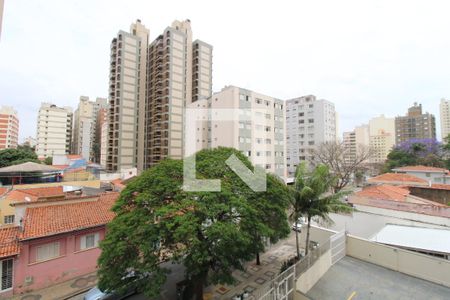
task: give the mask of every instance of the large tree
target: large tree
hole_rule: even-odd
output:
[[[335,185],[336,177],[330,173],[329,168],[324,165],[319,165],[309,172],[303,162],[297,167],[294,186],[292,189],[293,197],[293,211],[292,216],[297,223],[298,216],[305,216],[307,220],[307,230],[305,250],[305,254],[308,254],[309,248],[310,232],[311,220],[315,218],[327,221],[332,222],[328,215],[333,212],[349,212],[353,209],[347,204],[342,201],[343,196],[348,193],[342,191],[335,193],[332,190]],[[297,253],[299,253],[298,242],[297,243]]]
[[[39,163],[37,156],[34,151],[32,151],[30,147],[21,147],[17,149],[11,149],[13,148],[8,149],[0,150],[0,167],[5,167],[13,165],[15,165],[27,162],[35,162]]]
[[[266,192],[255,193],[224,163],[231,154],[235,155],[248,167],[253,170],[251,163],[238,151],[228,148],[219,148],[211,150],[204,150],[197,153],[196,177],[202,179],[221,179],[221,192],[187,192],[183,190],[183,161],[168,159],[151,168],[127,185],[113,209],[117,216],[109,225],[105,240],[101,243],[102,253],[99,259],[99,284],[101,289],[124,291],[127,287],[127,275],[132,271],[147,279],[134,282],[138,289],[151,297],[159,294],[161,285],[165,282],[167,270],[160,266],[162,262],[169,261],[180,263],[186,267],[186,276],[195,286],[197,300],[203,297],[203,286],[207,283],[232,283],[234,279],[230,273],[235,269],[243,270],[245,261],[251,260],[258,252],[263,250],[263,237],[275,240],[284,236],[289,232],[285,210],[288,196],[287,187],[276,178],[269,175]]]
[[[333,186],[334,191],[338,192],[349,184],[356,173],[364,169],[364,165],[373,157],[374,153],[371,148],[360,145],[357,147],[356,152],[352,153],[350,149],[342,142],[327,142],[319,145],[314,149],[312,149],[312,159],[310,162],[313,167],[323,164],[328,166],[330,171],[335,177],[336,179]]]
[[[383,169],[384,172],[388,172],[393,169],[398,167],[416,165],[422,165],[436,167],[446,167],[446,162],[443,157],[444,157],[447,150],[448,144],[443,145],[434,139],[412,139],[402,143],[392,149],[389,153]]]

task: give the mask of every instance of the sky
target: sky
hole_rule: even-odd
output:
[[[51,102],[58,105],[76,108],[81,94],[92,98],[107,97],[110,43],[119,30],[128,30],[131,23],[138,19],[150,30],[150,40],[154,39],[174,20],[190,19],[194,37],[213,45],[213,90],[218,91],[226,85],[235,85],[281,99],[288,99],[310,94],[334,102],[339,116],[339,127],[341,132],[367,122],[370,118],[382,114],[391,117],[404,114],[414,102],[422,103],[423,109],[436,115],[439,139],[439,102],[441,98],[450,98],[450,2],[430,0],[387,1],[383,0],[247,1],[187,1],[45,0],[36,1],[18,0],[5,0],[0,48],[0,105],[11,105],[19,112],[20,126],[20,139],[36,135],[37,112],[41,102]]]

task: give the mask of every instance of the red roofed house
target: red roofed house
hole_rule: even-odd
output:
[[[449,170],[442,168],[424,166],[418,165],[420,166],[408,166],[396,168],[392,170],[396,173],[408,174],[422,179],[432,184],[450,184],[450,179]]]
[[[20,253],[14,261],[14,267],[13,286],[6,292],[18,294],[40,289],[84,275],[95,272],[100,251],[98,245],[105,235],[106,224],[113,219],[114,213],[110,210],[118,197],[119,193],[105,193],[98,196],[74,198],[68,199],[62,201],[32,202],[27,205],[21,205],[23,217],[17,214],[16,218],[20,220],[21,227],[9,227],[10,230],[16,228],[16,239],[20,248]],[[4,244],[4,240],[0,232],[0,243]],[[0,293],[0,298],[5,295]],[[6,251],[3,247],[1,251]]]
[[[395,173],[386,173],[375,177],[370,178],[366,181],[370,184],[378,184],[399,185],[403,186],[407,185],[424,186],[428,186],[429,182],[428,181],[412,175],[407,174]]]

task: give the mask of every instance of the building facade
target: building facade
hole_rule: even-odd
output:
[[[17,148],[18,144],[19,125],[19,121],[17,113],[12,107],[6,106],[2,106],[0,109],[0,150],[10,148]]]
[[[326,100],[318,100],[314,95],[310,95],[292,99],[286,101],[286,142],[287,164],[288,176],[293,178],[297,165],[302,161],[309,161],[313,158],[311,151],[324,142],[337,142],[337,116],[334,104]]]
[[[89,97],[81,96],[78,107],[75,111],[74,116],[72,146],[72,153],[81,155],[85,159],[95,161],[95,147],[99,147],[100,140],[96,140],[100,137],[97,131],[97,124],[98,114],[100,110],[105,111],[107,106],[107,100],[103,98],[97,98],[95,102],[89,100]]]
[[[178,159],[182,158],[184,154],[184,141],[183,108],[193,102],[210,97],[212,93],[212,46],[199,40],[192,42],[192,33],[190,20],[174,21],[171,26],[166,28],[163,33],[159,36],[149,45],[147,77],[147,94],[145,128],[145,144],[144,167],[147,168],[167,157]]]
[[[440,119],[441,133],[441,137],[443,142],[447,142],[445,140],[450,133],[450,100],[442,99],[441,98],[440,107]]]
[[[436,130],[435,119],[434,115],[428,113],[422,113],[422,105],[420,104],[414,103],[414,105],[408,109],[408,112],[406,116],[399,116],[395,118],[396,138],[396,144],[398,145],[404,142],[408,141],[412,139],[436,139]]]
[[[142,23],[138,20],[130,26],[130,32],[120,31],[111,43],[110,52],[109,100],[108,123],[108,139],[106,163],[106,169],[113,171],[117,171],[122,169],[135,168],[138,164],[138,157],[143,158],[143,146],[142,142],[144,135],[144,122],[143,118],[145,105],[146,65],[146,56],[148,44],[149,31]]]
[[[149,45],[149,30],[138,21],[131,25],[130,33],[120,31],[117,38],[113,39],[111,46],[110,85],[109,101],[110,105],[108,117],[108,141],[106,165],[108,170],[117,170],[137,167],[139,172],[157,163],[167,157],[182,158],[184,153],[183,111],[186,105],[194,101],[212,96],[212,46],[198,40],[193,42],[190,21],[175,21]]]
[[[42,103],[38,113],[37,136],[36,154],[41,158],[50,157],[57,155],[62,155],[69,154],[71,149],[72,131],[73,115],[72,108],[68,107],[59,107],[50,103]]]
[[[219,114],[224,110],[224,115],[230,115],[226,111],[231,110],[239,114],[238,119],[224,120],[213,118],[202,126],[198,126],[196,138],[197,150],[208,147],[213,148],[221,146],[234,148],[240,150],[255,165],[260,167],[285,179],[287,174],[286,169],[285,128],[284,101],[252,91],[233,86],[228,86],[213,95],[207,100],[201,100],[190,105],[191,108],[197,106],[208,109]]]
[[[387,158],[387,156],[394,146],[395,144],[395,118],[387,118],[383,115],[369,119],[369,145],[372,151],[372,156],[369,162],[376,163],[383,163]]]

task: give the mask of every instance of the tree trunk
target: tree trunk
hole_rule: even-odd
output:
[[[260,255],[258,250],[256,253],[256,265],[261,265],[260,260]]]
[[[200,276],[196,279],[195,286],[195,299],[198,300],[203,300],[203,288],[205,280],[206,279],[205,276]]]
[[[307,221],[308,219],[307,228],[306,242],[305,251],[305,255],[307,255],[309,251],[309,245],[310,233],[310,229],[311,217],[308,215]]]
[[[300,259],[300,254],[299,245],[298,230],[295,230],[296,242],[297,258]],[[295,224],[297,224],[296,222]]]

